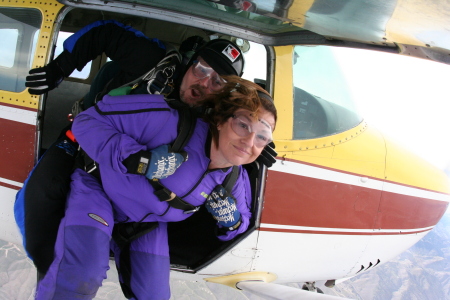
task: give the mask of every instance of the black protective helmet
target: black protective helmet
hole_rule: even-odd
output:
[[[191,62],[199,56],[203,58],[209,66],[210,66],[220,75],[233,75],[242,76],[243,72],[244,64],[244,59],[243,54],[237,45],[230,41],[225,39],[216,39],[210,41],[200,48],[193,56]]]

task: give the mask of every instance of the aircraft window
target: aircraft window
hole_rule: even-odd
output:
[[[36,31],[33,38],[32,43],[32,48],[31,53],[35,53],[36,48],[38,39],[39,37],[39,32],[41,31]],[[29,62],[29,69],[33,68],[32,67],[33,60],[32,57],[30,57]]]
[[[42,20],[41,14],[38,9],[16,8],[3,8],[0,8],[0,35],[2,38],[2,47],[0,47],[0,89],[13,92],[22,92],[25,88],[25,78],[28,74],[36,47],[36,42]]]
[[[293,65],[294,91],[294,139],[311,139],[336,134],[351,129],[360,123],[362,119],[358,112],[348,83],[345,76],[345,65],[340,64],[339,59],[339,51],[345,51],[345,48],[341,48],[325,46],[296,46],[295,49]]]
[[[221,20],[221,23],[227,23],[236,25],[245,30],[252,32],[263,32],[268,34],[272,34],[296,31],[301,31],[302,29],[287,22],[282,20],[278,20],[272,17],[274,15],[285,19],[287,12],[293,1],[268,0],[248,1],[240,1],[198,0],[186,0],[182,1],[160,0],[124,0],[123,2],[135,5],[141,4],[145,6],[150,4],[155,7],[160,7],[166,10],[180,11],[184,13],[202,18],[209,16],[216,20]]]
[[[0,49],[0,66],[10,68],[13,66],[18,38],[18,30],[14,29],[2,28],[0,31],[0,36],[2,36],[3,41],[3,45]]]
[[[89,76],[91,69],[92,62],[90,60],[85,66],[82,70],[83,71],[79,71],[75,69],[69,76],[69,77],[81,79],[87,79]],[[68,32],[60,31],[58,35],[55,52],[55,57],[57,57],[63,50],[63,44],[66,39],[73,34],[72,32]]]
[[[265,82],[267,71],[267,51],[263,45],[241,39],[233,39],[231,40],[240,46],[244,53],[245,62],[243,78],[247,79],[251,81]],[[63,50],[63,42],[73,33],[60,31],[58,36],[55,53],[56,58]],[[91,61],[83,69],[81,72],[76,70],[68,77],[83,79],[88,78],[91,70]],[[105,62],[112,61],[108,56]],[[223,38],[219,36],[215,36],[218,38]]]
[[[249,42],[245,41],[245,43],[248,43],[249,49],[243,48],[245,61],[243,77],[245,79],[259,83],[260,82],[265,82],[267,73],[267,52],[264,45],[258,44],[253,42]],[[239,40],[235,41],[239,46]]]

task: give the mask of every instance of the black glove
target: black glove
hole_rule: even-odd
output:
[[[272,142],[265,147],[259,156],[256,160],[261,163],[267,166],[267,168],[270,168],[276,161],[275,157],[279,154],[274,150],[275,148],[275,144]]]
[[[64,74],[62,69],[57,65],[56,61],[52,61],[47,65],[43,67],[32,69],[29,72],[30,75],[26,77],[26,81],[25,86],[29,88],[29,94],[39,95],[43,94],[55,88],[61,83],[64,78]]]

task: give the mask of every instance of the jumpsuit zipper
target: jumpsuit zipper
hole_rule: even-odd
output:
[[[205,177],[211,172],[213,171],[206,169],[208,170],[205,170],[201,177],[200,177],[196,183],[185,195],[181,196],[178,196],[182,199],[187,196],[195,190]]]
[[[198,186],[207,175],[212,172],[217,171],[220,169],[215,169],[211,170],[207,169],[208,170],[205,170],[201,177],[199,179],[196,183],[185,195],[181,196],[178,196],[182,199],[183,199],[187,196],[191,194]]]

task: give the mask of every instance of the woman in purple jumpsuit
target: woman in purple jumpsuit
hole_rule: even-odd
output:
[[[173,142],[177,136],[178,111],[169,106],[161,95],[127,95],[122,96],[107,96],[95,106],[77,116],[73,125],[73,132],[80,145],[89,156],[99,164],[101,181],[80,169],[76,169],[72,176],[71,190],[68,197],[65,217],[60,224],[55,250],[55,258],[48,272],[37,286],[36,299],[93,299],[109,268],[109,255],[111,249],[118,258],[120,249],[111,238],[114,224],[126,222],[158,222],[157,228],[133,241],[130,248],[131,270],[131,286],[135,299],[170,299],[169,279],[170,265],[167,232],[167,222],[181,221],[193,215],[159,200],[149,182],[151,175],[131,174],[123,162],[135,153],[148,152],[156,156],[158,149]],[[276,121],[276,111],[269,94],[256,84],[231,75],[222,91],[205,100],[204,106],[211,108],[211,112],[202,119],[197,119],[193,135],[183,149],[188,155],[188,159],[175,167],[175,172],[169,176],[160,178],[162,184],[186,202],[196,207],[204,204],[217,221],[219,240],[227,241],[247,230],[250,218],[251,191],[247,172],[241,165],[253,162],[271,140]],[[217,200],[218,190],[233,166],[239,166],[239,174],[230,196]]]

